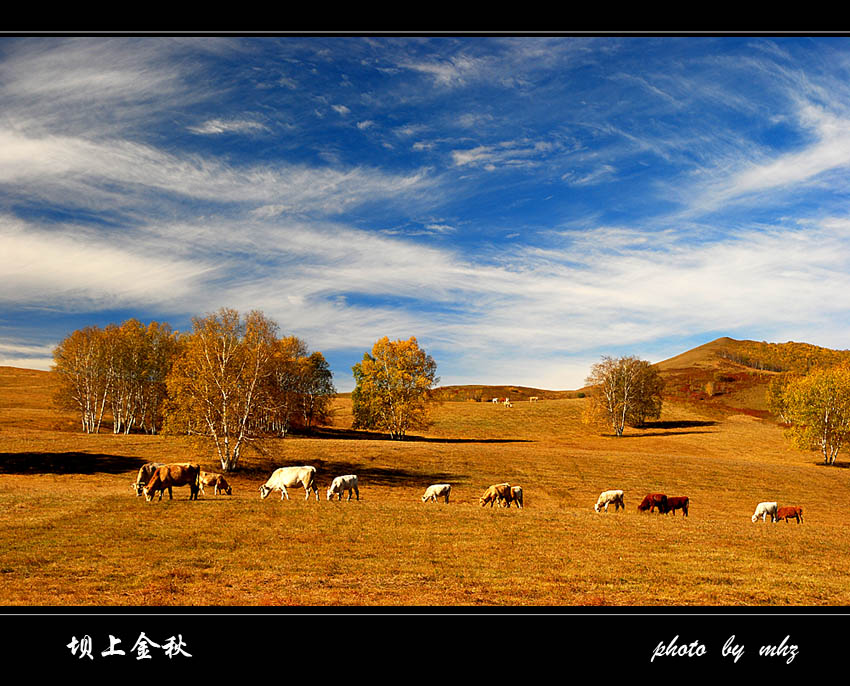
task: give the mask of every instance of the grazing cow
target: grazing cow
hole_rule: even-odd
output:
[[[422,497],[422,501],[426,502],[430,500],[437,502],[438,498],[444,497],[446,504],[449,500],[451,489],[451,484],[435,484],[428,487]]]
[[[624,500],[624,491],[617,489],[602,492],[599,497],[594,507],[595,511],[598,512],[604,507],[606,513],[610,504],[615,504],[615,511],[618,511],[622,507],[625,511]]]
[[[507,406],[511,406],[511,403],[509,398],[504,398],[502,402],[503,402],[503,404]]]
[[[689,498],[685,496],[675,496],[666,498],[666,509],[662,511],[665,514],[672,512],[675,514],[676,509],[681,509],[683,513],[683,516],[688,516],[689,504]]]
[[[347,500],[350,501],[352,496],[353,491],[356,495],[357,500],[359,500],[358,478],[355,474],[335,477],[327,490],[326,496],[329,501],[337,494],[338,500],[342,500],[342,495],[344,491],[348,491],[348,496]]]
[[[143,489],[153,476],[157,468],[164,465],[164,463],[150,462],[143,465],[139,469],[136,481],[131,485],[134,490],[137,497],[143,495]]]
[[[755,523],[760,516],[762,521],[766,521],[766,516],[770,514],[772,522],[776,522],[776,515],[778,507],[777,502],[773,501],[763,502],[758,504],[754,513],[752,516],[752,522]]]
[[[537,402],[539,401],[539,397],[535,396],[531,396],[530,398],[529,396],[529,402]]]
[[[652,493],[647,495],[646,495],[637,508],[641,512],[649,510],[651,512],[658,508],[659,513],[666,513],[668,504],[668,499],[666,495],[661,493]]]
[[[281,490],[281,500],[289,499],[287,487],[303,486],[305,490],[305,500],[309,500],[310,490],[314,492],[316,501],[319,501],[316,479],[316,468],[312,466],[294,466],[290,467],[282,467],[275,470],[264,485],[259,488],[261,499],[265,499],[273,490]]]
[[[499,404],[497,403],[501,402],[501,399],[496,397],[497,398],[492,398],[491,402],[495,404]]]
[[[511,486],[511,493],[512,501],[516,504],[517,508],[523,508],[523,494],[521,486]],[[510,507],[511,502],[507,502],[507,507]]]
[[[509,506],[512,499],[511,488],[508,483],[500,483],[502,484],[491,485],[479,499],[479,503],[482,507],[488,503],[492,507],[494,503],[498,503],[507,502]]]
[[[228,483],[222,474],[202,471],[200,473],[200,493],[205,495],[205,486],[214,486],[214,494],[217,495],[224,493],[228,495],[232,495],[232,488]]]
[[[777,509],[776,518],[777,522],[783,520],[784,518],[787,524],[792,518],[797,520],[798,524],[802,522],[802,508],[797,506],[784,506]]]
[[[190,500],[197,500],[200,484],[200,465],[195,463],[176,463],[159,466],[143,491],[147,502],[152,501],[154,494],[159,491],[159,498],[161,502],[163,492],[167,489],[169,493],[169,499],[173,499],[172,487],[188,485],[190,489]]]

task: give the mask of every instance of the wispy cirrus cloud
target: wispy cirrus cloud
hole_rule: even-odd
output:
[[[599,354],[639,352],[651,358],[677,339],[717,330],[765,339],[780,335],[831,345],[846,340],[850,215],[843,206],[850,149],[850,89],[845,84],[850,52],[838,41],[621,39],[538,37],[284,39],[11,40],[0,54],[0,201],[0,239],[9,268],[0,275],[0,312],[21,331],[26,311],[79,313],[79,323],[112,312],[149,312],[176,322],[224,306],[262,310],[316,348],[337,356],[342,374],[379,336],[416,337],[438,358],[444,383],[511,383],[564,388],[577,387]],[[41,353],[0,347],[0,353],[34,360]],[[61,339],[67,318],[42,335]],[[6,336],[0,345],[27,346]]]
[[[194,133],[206,135],[212,135],[228,133],[249,134],[254,134],[268,132],[269,130],[267,126],[261,122],[249,120],[233,120],[211,119],[199,125],[195,126],[190,126],[188,130]]]

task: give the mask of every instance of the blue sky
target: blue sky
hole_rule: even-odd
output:
[[[415,338],[436,360],[442,384],[505,383],[552,389],[577,389],[600,356],[631,354],[656,362],[722,335],[779,342],[793,340],[846,350],[850,285],[850,39],[841,37],[759,36],[418,36],[22,37],[0,38],[0,364],[47,369],[53,347],[73,329],[136,318],[188,330],[191,317],[226,307],[263,310],[286,335],[297,335],[329,358],[338,390],[352,389],[351,367],[380,337]]]

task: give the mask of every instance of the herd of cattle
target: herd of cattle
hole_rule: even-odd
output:
[[[160,501],[166,489],[173,500],[172,487],[190,486],[190,500],[196,500],[199,494],[205,494],[205,487],[213,486],[215,495],[223,494],[232,495],[232,488],[222,474],[203,471],[198,463],[146,463],[139,470],[132,487],[137,496],[144,495],[147,502],[151,502],[158,492]],[[304,487],[306,500],[312,492],[319,501],[319,493],[316,476],[316,468],[312,466],[279,467],[259,489],[261,499],[265,499],[274,491],[281,491],[281,500],[290,500],[287,488]],[[521,486],[513,486],[508,483],[501,483],[489,487],[479,499],[480,506],[497,504],[508,508],[514,503],[518,508],[523,508],[523,495]],[[326,492],[327,500],[332,500],[335,495],[340,501],[344,493],[348,494],[348,500],[352,500],[352,494],[359,500],[358,475],[350,474],[334,477]],[[422,502],[442,498],[448,504],[451,491],[451,484],[435,484],[428,487],[422,497]]]
[[[136,479],[132,486],[137,496],[144,495],[149,503],[158,492],[160,501],[166,489],[172,499],[172,487],[190,486],[190,499],[197,499],[199,493],[205,495],[205,487],[213,487],[214,493],[232,495],[232,489],[222,474],[202,471],[198,463],[147,463],[140,468]],[[281,500],[290,500],[287,488],[304,487],[306,500],[313,493],[317,502],[319,497],[315,466],[294,466],[277,468],[259,490],[261,499],[265,499],[274,491],[281,491]],[[503,482],[488,487],[478,500],[480,505],[524,508],[522,487]],[[658,512],[665,515],[680,510],[688,517],[690,501],[687,496],[668,496],[662,493],[651,493],[646,495],[637,507],[638,512]],[[752,518],[753,523],[770,515],[772,522],[796,520],[798,524],[802,522],[802,508],[795,506],[779,507],[776,501],[758,503]],[[336,476],[326,490],[326,499],[331,501],[335,495],[340,501],[346,492],[350,501],[353,495],[359,500],[359,487],[357,474]],[[624,490],[614,489],[601,492],[594,507],[596,512],[608,511],[609,505],[614,505],[616,511],[624,507]],[[422,502],[443,500],[449,504],[451,484],[443,483],[429,486],[422,496]]]
[[[658,510],[663,515],[681,509],[684,516],[688,516],[690,502],[688,496],[670,496],[660,493],[652,493],[645,496],[636,509],[641,512]],[[763,522],[769,514],[773,523],[785,519],[786,523],[792,519],[796,520],[798,524],[802,522],[802,508],[797,506],[789,506],[779,507],[776,501],[758,503],[751,522],[755,523],[760,516]],[[619,511],[621,507],[625,510],[624,499],[624,491],[619,489],[603,491],[599,496],[594,508],[597,513],[603,510],[607,512],[609,505],[615,505],[615,511]]]

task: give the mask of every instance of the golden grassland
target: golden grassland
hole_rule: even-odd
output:
[[[432,428],[402,443],[350,430],[351,399],[338,397],[333,425],[310,437],[295,437],[265,442],[262,453],[247,452],[242,469],[231,477],[233,497],[206,495],[193,503],[186,488],[174,489],[174,500],[148,503],[132,494],[129,486],[142,462],[197,460],[206,469],[219,471],[210,449],[182,437],[80,433],[73,415],[50,409],[51,374],[0,367],[0,604],[11,606],[319,606],[336,605],[401,606],[765,606],[850,604],[850,562],[843,511],[850,475],[846,468],[819,466],[816,455],[793,450],[772,420],[713,406],[667,401],[661,420],[617,438],[601,435],[580,422],[584,399],[576,397],[514,403],[512,409],[486,402],[446,402],[435,408]],[[290,501],[259,497],[258,488],[276,466],[311,463],[319,469],[320,502],[292,489]],[[657,491],[691,497],[690,517],[637,513],[636,506],[644,494]],[[476,499],[488,485],[505,480],[524,487],[525,509],[480,508]],[[764,500],[803,506],[805,523],[751,523],[756,504]],[[361,501],[326,502],[324,490],[334,475],[359,474]],[[626,511],[597,514],[593,507],[599,492],[618,487],[626,492]],[[451,503],[421,503],[426,486],[439,482],[453,483]]]

